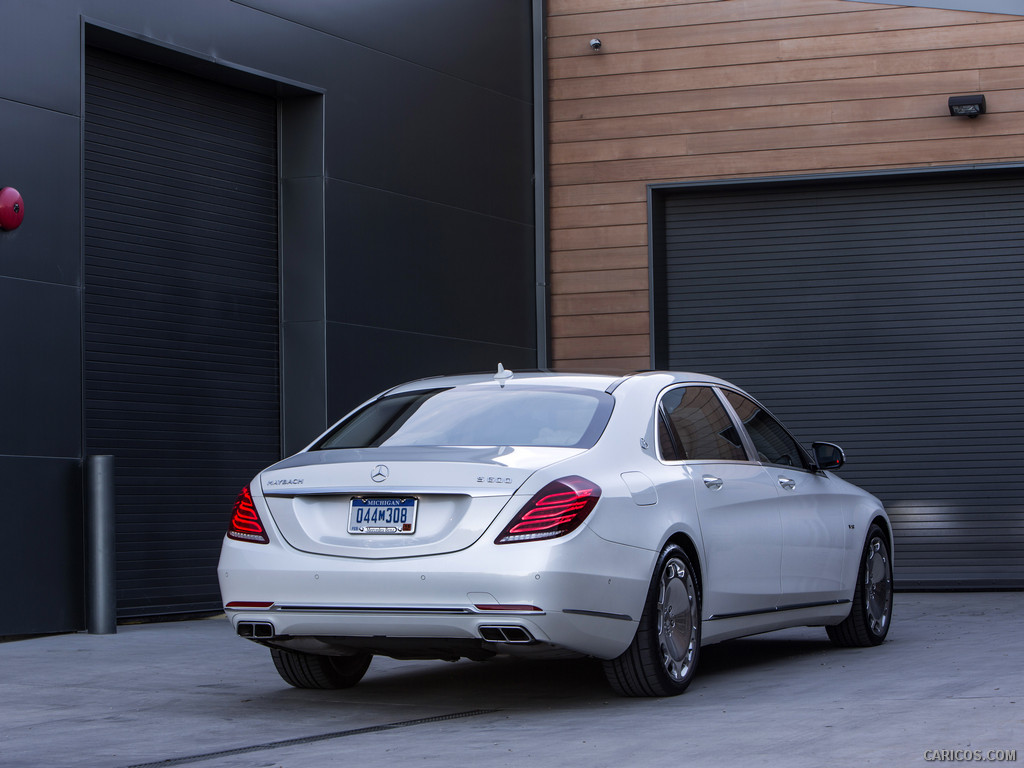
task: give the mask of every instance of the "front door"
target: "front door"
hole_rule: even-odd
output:
[[[730,391],[725,395],[743,423],[757,451],[759,459],[779,499],[782,531],[782,607],[840,599],[844,593],[841,582],[845,551],[846,527],[842,496],[834,492],[835,479],[815,470],[809,457],[780,423],[752,400]]]

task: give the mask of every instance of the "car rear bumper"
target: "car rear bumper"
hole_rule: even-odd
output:
[[[606,542],[585,528],[568,539],[499,546],[482,542],[461,552],[431,557],[368,560],[311,555],[280,544],[262,545],[225,540],[218,571],[225,609],[234,627],[248,637],[249,627],[258,628],[257,640],[296,649],[298,638],[333,638],[330,644],[366,647],[386,655],[392,640],[403,640],[401,655],[413,655],[417,640],[470,642],[482,644],[485,651],[529,655],[566,651],[604,658],[617,657],[631,642],[646,595],[656,553]],[[372,638],[387,638],[374,646]]]

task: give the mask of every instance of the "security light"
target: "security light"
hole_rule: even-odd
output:
[[[986,112],[986,102],[984,94],[977,94],[975,95],[955,96],[949,97],[948,104],[950,114],[956,116],[964,116],[973,118]]]

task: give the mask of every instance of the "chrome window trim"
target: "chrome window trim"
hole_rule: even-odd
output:
[[[689,465],[708,464],[743,464],[760,463],[754,458],[757,454],[753,447],[753,443],[736,414],[719,390],[718,385],[710,382],[690,381],[678,381],[670,384],[661,390],[658,394],[655,406],[655,420],[664,420],[666,427],[671,427],[671,421],[663,405],[664,397],[671,391],[680,387],[703,387],[711,389],[714,393],[741,439],[742,447],[748,458],[744,459],[665,459],[661,447],[661,431],[656,428],[655,433],[656,454],[659,461],[665,465],[672,466],[685,464]],[[737,389],[737,394],[744,394]]]

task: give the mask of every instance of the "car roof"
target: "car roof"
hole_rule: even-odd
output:
[[[647,371],[619,375],[587,372],[562,372],[531,370],[527,371],[510,371],[503,369],[497,373],[485,373],[429,377],[408,382],[392,388],[386,395],[432,388],[445,388],[493,384],[497,383],[515,387],[537,385],[595,390],[612,392],[628,380],[643,377],[659,377],[665,379],[665,385],[677,382],[690,382],[733,386],[727,382],[716,377],[691,372]]]

